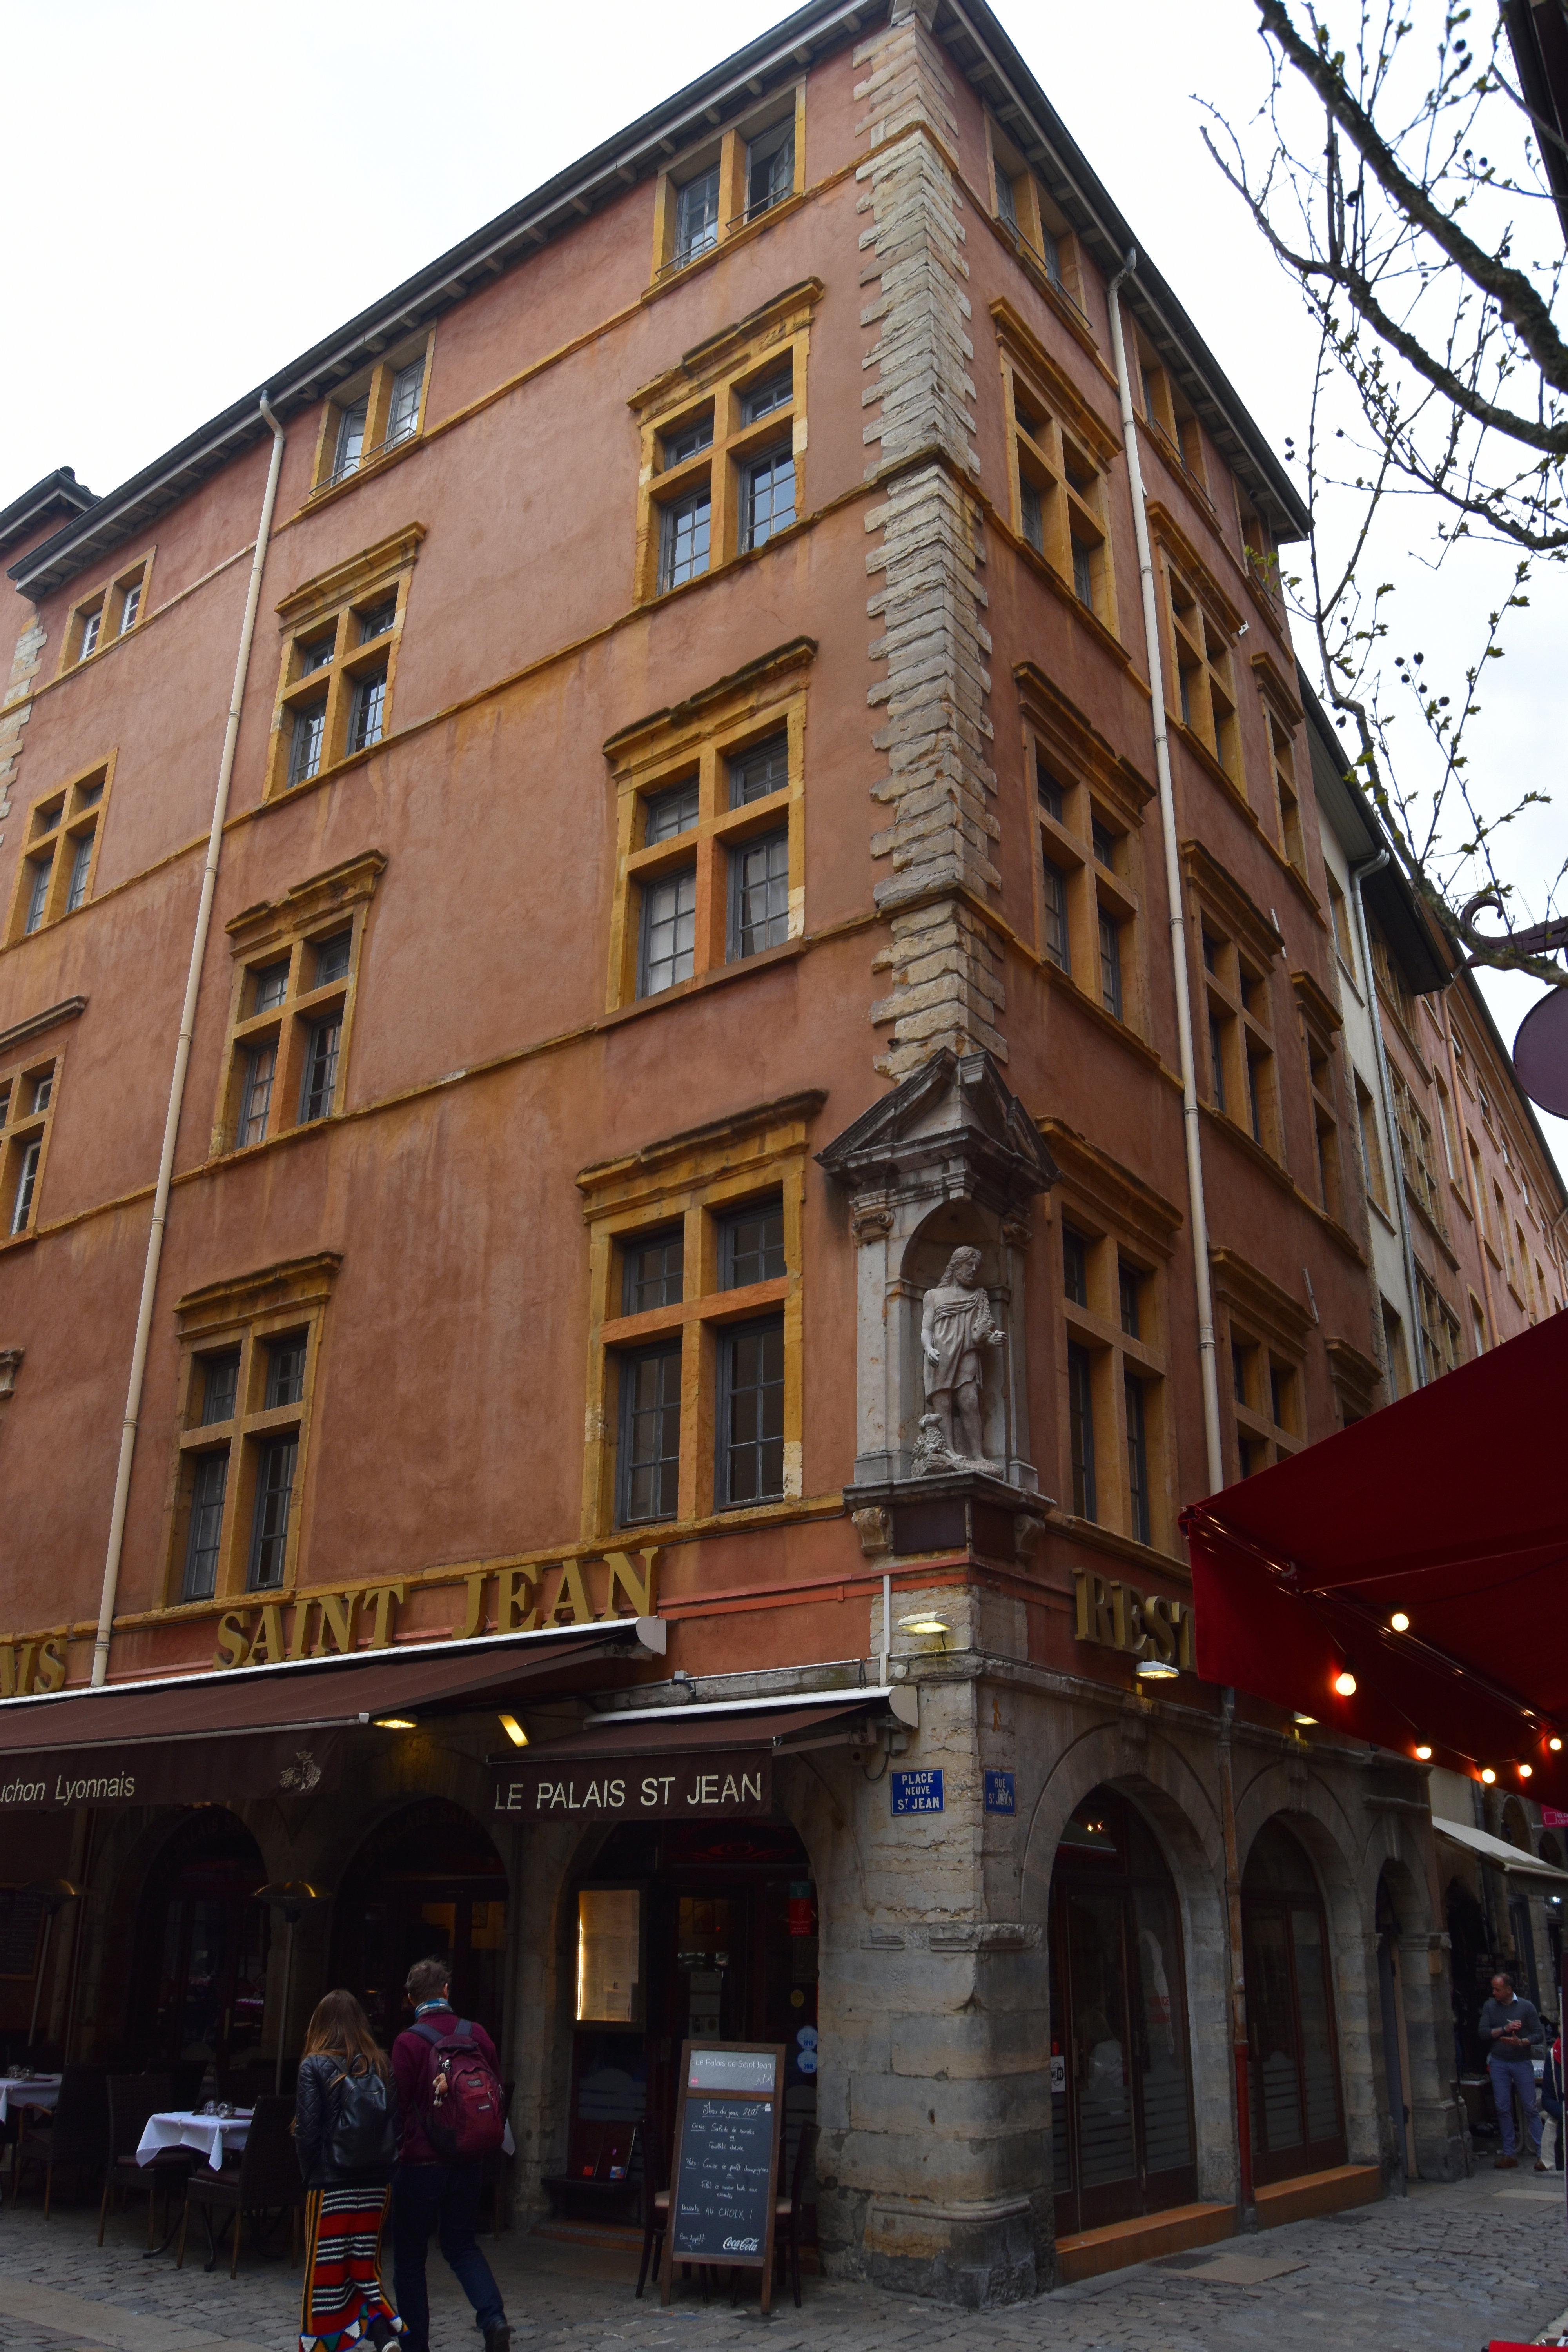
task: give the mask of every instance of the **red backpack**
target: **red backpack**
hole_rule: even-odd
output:
[[[439,2158],[455,2161],[486,2158],[501,2150],[505,2127],[503,2088],[494,2069],[474,2040],[472,2024],[459,2019],[448,2033],[420,2021],[412,2029],[430,2044],[423,2130]]]

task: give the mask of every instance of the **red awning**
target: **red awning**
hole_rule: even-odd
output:
[[[1568,1798],[1568,1749],[1552,1752],[1550,1738],[1568,1738],[1568,1314],[1560,1314],[1431,1386],[1184,1513],[1193,1570],[1197,1672],[1209,1681],[1243,1689],[1364,1740],[1406,1752],[1428,1745],[1439,1761],[1496,1770],[1500,1782],[1521,1786],[1519,1766],[1529,1765],[1529,1793],[1560,1802]],[[1353,1675],[1353,1695],[1336,1693],[1335,1677]],[[1392,1630],[1394,1612],[1408,1616],[1408,1631]]]
[[[527,1684],[534,1696],[585,1687],[576,1673],[589,1659],[619,1654],[632,1663],[663,1650],[663,1621],[628,1618],[510,1635],[415,1643],[293,1662],[62,1690],[54,1694],[0,1702],[0,1759],[87,1748],[108,1750],[145,1742],[354,1726],[384,1716],[500,1703]]]

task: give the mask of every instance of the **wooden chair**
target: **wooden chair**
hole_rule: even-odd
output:
[[[792,2171],[790,2195],[776,2200],[774,2231],[775,2260],[782,2284],[786,2244],[788,2252],[789,2273],[796,2309],[801,2308],[800,2263],[800,2242],[804,2190],[810,2162],[819,2137],[819,2126],[814,2123],[801,2124]]]
[[[642,2200],[644,2230],[640,2265],[635,2297],[641,2299],[651,2269],[657,2279],[663,2242],[668,2231],[670,2197],[668,2186],[656,2186],[655,2137],[649,2132],[642,2137],[643,2158]]]
[[[44,2172],[44,2219],[49,2219],[54,2175],[60,2169],[76,2171],[79,2189],[82,2173],[96,2172],[108,2159],[107,2074],[103,2065],[77,2065],[64,2068],[59,2098],[47,2126],[24,2129],[13,2152],[12,2207],[16,2207],[23,2169],[30,2166]]]
[[[176,2189],[182,2189],[196,2159],[189,2149],[163,2149],[145,2167],[137,2160],[137,2147],[151,2115],[169,2110],[174,2105],[173,2078],[166,2073],[110,2076],[107,2086],[109,2134],[98,2242],[101,2247],[111,2195],[116,2190],[145,2190],[148,2200],[148,2247],[155,2244],[154,2221],[157,2192],[162,2188],[166,2199]]]
[[[289,2095],[268,2095],[257,2102],[243,2154],[235,2171],[215,2172],[203,2166],[188,2177],[179,2239],[177,2267],[183,2267],[191,2207],[201,2212],[210,2253],[204,2268],[210,2273],[217,2262],[217,2241],[214,2236],[210,2216],[215,2211],[233,2217],[230,2278],[237,2276],[244,2214],[274,2211],[290,2215],[290,2250],[292,2254],[299,2214],[305,2200],[291,2130],[295,2101]]]

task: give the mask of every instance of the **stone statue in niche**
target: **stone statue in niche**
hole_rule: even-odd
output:
[[[925,1390],[930,1410],[921,1417],[913,1465],[917,1475],[953,1469],[983,1470],[996,1475],[1000,1466],[984,1459],[984,1347],[1000,1345],[1005,1334],[993,1318],[989,1298],[980,1281],[981,1253],[970,1245],[954,1250],[940,1282],[925,1293],[921,1333]]]

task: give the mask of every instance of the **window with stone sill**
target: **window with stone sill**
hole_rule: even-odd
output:
[[[1340,1102],[1336,1070],[1338,1016],[1336,1008],[1309,975],[1298,972],[1292,976],[1307,1069],[1310,1109],[1312,1118],[1318,1200],[1325,1213],[1343,1227],[1346,1222],[1340,1138]]]
[[[805,1126],[742,1142],[739,1169],[726,1166],[723,1149],[699,1143],[689,1156],[670,1147],[668,1171],[613,1167],[582,1176],[592,1232],[591,1439],[584,1495],[584,1531],[598,1537],[800,1498],[800,1256]]]
[[[71,607],[63,636],[60,667],[62,673],[89,660],[132,633],[146,613],[153,551],[148,550]]]
[[[91,898],[114,763],[111,757],[48,791],[30,806],[23,826],[23,843],[5,937],[9,942],[27,937],[78,911]]]
[[[1280,942],[1270,926],[1198,844],[1183,845],[1191,899],[1188,926],[1195,950],[1194,985],[1194,1027],[1205,1047],[1201,1078],[1211,1108],[1243,1129],[1276,1160],[1283,1159],[1269,966]]]
[[[645,411],[637,584],[639,599],[663,595],[743,555],[762,550],[795,523],[802,509],[806,342],[804,322],[789,338],[738,336],[697,391],[683,371],[675,383],[660,386]]]
[[[422,528],[416,526],[305,584],[279,605],[284,627],[280,680],[267,770],[267,796],[280,797],[381,741],[390,723],[390,709],[415,556]]]
[[[313,496],[334,488],[417,436],[422,421],[431,338],[422,335],[342,384],[324,407],[313,475]]]
[[[1062,1412],[1063,1492],[1076,1516],[1112,1528],[1146,1545],[1163,1536],[1170,1510],[1166,1484],[1165,1358],[1162,1343],[1163,1297],[1154,1261],[1094,1215],[1090,1201],[1075,1199],[1069,1187],[1065,1191],[1060,1235],[1061,1315],[1064,1326]]]
[[[1172,667],[1166,693],[1183,724],[1211,754],[1234,782],[1242,781],[1239,733],[1229,636],[1223,621],[1207,610],[1183,571],[1167,556],[1163,564]]]
[[[339,1259],[327,1252],[187,1295],[175,1308],[179,1355],[177,1429],[169,1494],[165,1600],[169,1607],[292,1586],[300,1542],[300,1497],[318,1377],[322,1318]]]
[[[300,887],[293,903],[248,910],[229,925],[231,950],[236,958],[230,1020],[212,1144],[214,1153],[253,1147],[288,1129],[328,1119],[341,1108],[341,1087],[353,1013],[363,929],[370,895],[384,861],[375,853]]]
[[[1303,1441],[1300,1396],[1301,1368],[1232,1318],[1229,1325],[1228,1345],[1237,1475],[1247,1477],[1300,1450]]]
[[[1447,1225],[1436,1158],[1434,1132],[1400,1069],[1391,1065],[1389,1073],[1401,1147],[1401,1157],[1406,1183],[1435,1228],[1447,1238]]]
[[[721,697],[708,712],[670,727],[659,721],[611,740],[610,756],[618,757],[618,851],[612,928],[608,1008],[657,997],[728,965],[742,963],[801,934],[804,889],[804,692],[785,688]]]
[[[1081,263],[1077,238],[1065,218],[1019,152],[990,117],[986,120],[994,195],[994,215],[1026,258],[1042,269],[1054,291],[1064,298],[1086,323]]]
[[[1306,855],[1296,776],[1296,753],[1291,733],[1276,712],[1266,708],[1265,719],[1269,745],[1279,845],[1288,862],[1304,877],[1306,869]]]
[[[803,187],[805,80],[763,97],[735,121],[672,160],[656,184],[653,268],[655,280],[668,278],[698,262],[742,230],[763,219]]]
[[[1116,625],[1103,473],[1091,450],[1055,412],[1049,399],[1010,358],[1005,363],[1015,531],[1053,568],[1081,604],[1110,627]]]
[[[1089,783],[1073,774],[1063,761],[1053,768],[1037,733],[1026,730],[1026,756],[1034,776],[1040,863],[1039,945],[1041,953],[1053,967],[1076,982],[1112,1017],[1137,1029],[1142,1027],[1142,979],[1140,927],[1141,830],[1126,806],[1103,804]]]
[[[1420,1267],[1416,1270],[1421,1319],[1429,1378],[1456,1369],[1462,1358],[1462,1339],[1458,1317]]]
[[[1137,366],[1135,380],[1142,395],[1142,410],[1167,459],[1188,480],[1206,504],[1210,502],[1202,431],[1196,414],[1172,373],[1141,336],[1136,337]]]
[[[1233,476],[1244,566],[1253,584],[1276,611],[1280,602],[1280,582],[1279,562],[1272,534]]]
[[[1369,1197],[1386,1213],[1390,1207],[1384,1150],[1373,1097],[1358,1072],[1353,1076],[1357,1127],[1365,1186]]]
[[[57,1055],[21,1062],[0,1073],[0,1243],[22,1238],[36,1230],[62,1058]]]
[[[1407,1033],[1414,1038],[1417,1028],[1415,1000],[1402,966],[1369,914],[1366,921],[1375,979]]]

